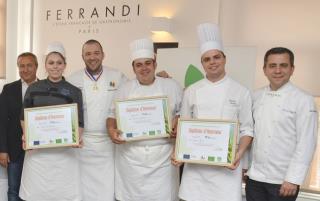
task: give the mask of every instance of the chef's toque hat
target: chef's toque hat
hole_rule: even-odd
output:
[[[134,61],[135,59],[142,58],[150,58],[154,59],[154,49],[152,40],[147,38],[143,38],[143,39],[134,40],[130,45],[131,55],[131,60]]]
[[[217,50],[223,51],[223,47],[222,40],[220,35],[219,28],[216,24],[208,23],[202,23],[204,24],[200,24],[197,28],[199,41],[200,43],[200,51],[201,55],[210,50],[216,49]]]
[[[61,54],[65,59],[66,57],[66,55],[64,47],[62,44],[63,43],[57,42],[53,42],[49,44],[46,51],[45,55],[47,55],[53,52],[57,52]]]

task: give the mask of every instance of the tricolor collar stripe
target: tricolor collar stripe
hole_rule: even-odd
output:
[[[97,81],[99,79],[103,72],[103,69],[101,69],[101,70],[97,75],[96,77],[89,72],[88,73],[87,69],[85,69],[85,72],[88,77],[93,81]]]

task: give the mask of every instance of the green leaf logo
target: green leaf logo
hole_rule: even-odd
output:
[[[204,76],[202,72],[195,66],[191,64],[188,67],[187,71],[186,72],[185,77],[184,86],[187,87],[196,82],[204,78]]]

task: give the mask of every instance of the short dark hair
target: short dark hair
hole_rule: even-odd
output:
[[[221,50],[217,50],[222,54],[223,58],[227,59],[226,58],[226,56],[225,53]],[[202,53],[200,60],[201,64],[202,63],[203,55]]]
[[[33,53],[29,52],[23,52],[25,53],[21,53],[17,58],[17,66],[19,66],[19,62],[18,64],[20,58],[25,57],[31,57],[32,58],[34,62],[36,67],[38,67],[38,62],[37,58]]]
[[[134,61],[134,59],[131,64],[132,66],[133,68],[135,63]],[[152,59],[153,63],[156,63],[156,59],[154,58],[155,59],[149,58]]]
[[[83,50],[85,45],[92,44],[98,44],[98,45],[103,53],[103,49],[102,46],[100,42],[94,39],[89,39],[91,40],[88,40],[84,43],[82,47],[82,52]]]
[[[289,56],[290,64],[292,66],[294,66],[294,55],[292,51],[287,48],[283,47],[275,47],[270,49],[266,52],[266,53],[264,57],[264,67],[266,67],[266,64],[269,56],[275,54],[286,54],[286,52]]]

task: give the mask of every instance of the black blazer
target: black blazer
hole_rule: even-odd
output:
[[[22,129],[20,123],[20,115],[22,111],[22,84],[21,80],[17,80],[4,86],[0,98],[0,152],[8,153],[11,161],[15,161],[20,155],[24,153],[22,146],[22,139],[21,141],[22,133]]]

